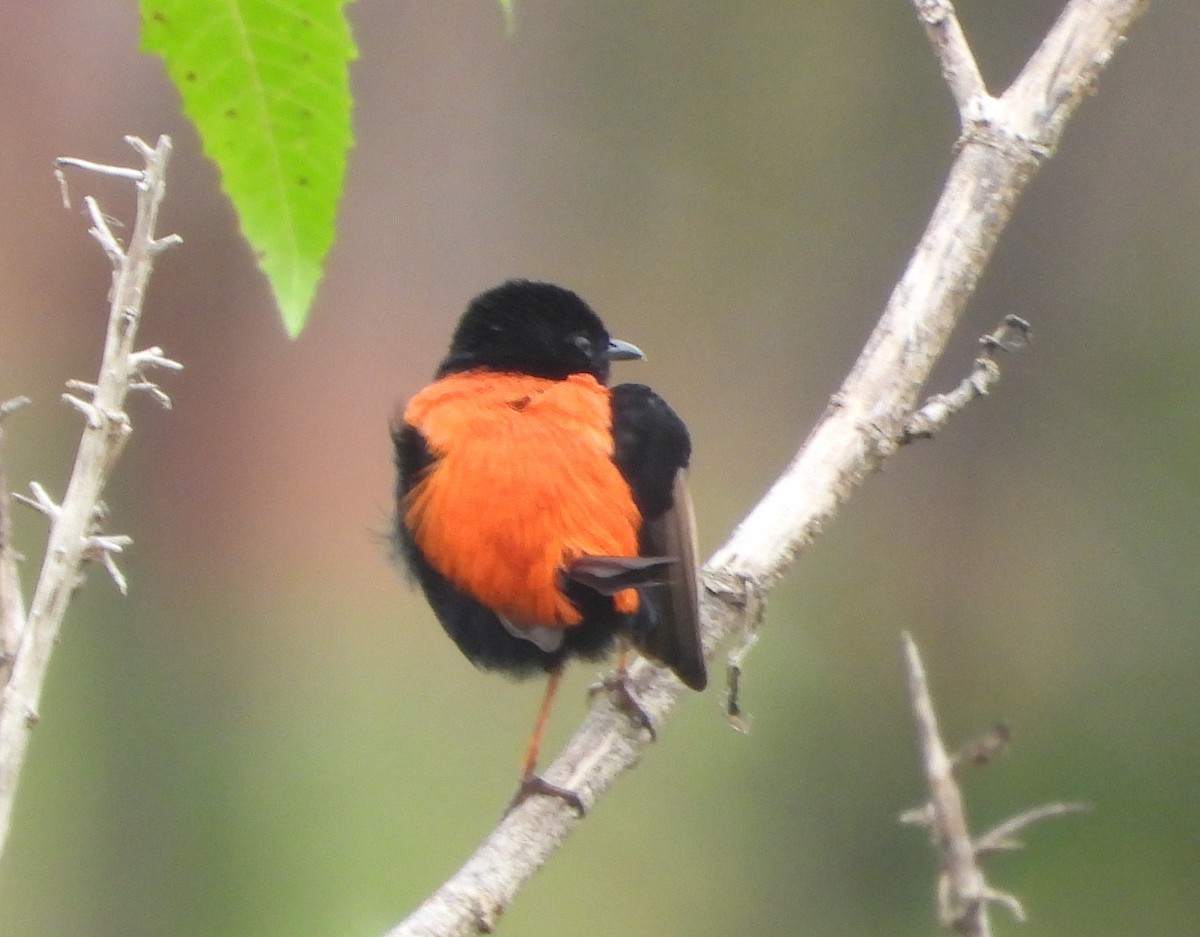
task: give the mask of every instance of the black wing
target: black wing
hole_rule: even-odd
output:
[[[663,399],[643,384],[622,384],[611,389],[614,445],[614,460],[630,487],[643,520],[639,549],[643,556],[673,558],[660,583],[641,587],[642,604],[630,635],[639,651],[671,668],[688,687],[701,691],[708,682],[699,631],[699,612],[695,520],[685,478],[691,450],[687,427]]]

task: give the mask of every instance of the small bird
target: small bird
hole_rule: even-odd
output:
[[[611,338],[597,314],[574,292],[549,283],[512,279],[470,301],[432,383],[414,395],[392,428],[397,470],[395,536],[400,553],[448,635],[475,666],[523,677],[547,673],[547,686],[522,765],[521,783],[509,809],[535,794],[555,795],[584,813],[578,793],[545,781],[535,772],[541,741],[567,659],[599,660],[618,645],[617,671],[604,684],[618,704],[653,735],[653,727],[625,683],[630,647],[671,669],[687,687],[702,691],[707,680],[698,625],[695,524],[685,478],[691,447],[686,425],[656,392],[639,383],[607,387],[611,362],[644,357],[634,345]]]

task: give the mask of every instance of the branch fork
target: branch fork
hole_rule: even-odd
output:
[[[13,492],[12,498],[41,513],[53,522],[57,521],[61,515],[61,506],[51,499],[41,484],[35,481],[30,481],[29,486],[32,498]]]
[[[154,382],[145,377],[145,370],[149,368],[158,368],[171,371],[182,371],[183,365],[179,362],[166,357],[160,347],[155,346],[130,354],[129,359],[130,377],[129,390],[146,394],[164,409],[168,410],[172,408],[172,402],[169,396]],[[167,239],[160,239],[157,243],[162,244]]]
[[[958,19],[953,3],[948,0],[914,0],[914,8],[929,37],[939,61],[944,79],[957,105],[964,130],[974,122],[988,120],[988,114],[995,99],[990,96]]]
[[[126,535],[110,535],[92,534],[85,538],[82,558],[87,561],[99,561],[122,596],[127,595],[128,585],[126,578],[115,563],[114,554],[123,552],[123,548],[132,544],[132,538]]]

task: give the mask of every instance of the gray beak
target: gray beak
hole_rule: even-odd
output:
[[[632,344],[618,339],[611,339],[608,346],[608,357],[610,361],[623,360],[637,360],[644,359],[645,355],[639,348]]]

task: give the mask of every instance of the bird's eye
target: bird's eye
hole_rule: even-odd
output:
[[[586,335],[578,334],[571,337],[571,343],[585,356],[590,358],[593,351],[593,343]]]

